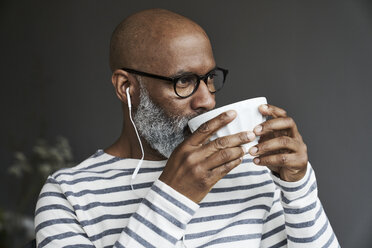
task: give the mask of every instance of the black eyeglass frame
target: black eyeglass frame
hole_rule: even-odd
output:
[[[208,86],[207,84],[208,78],[214,70],[221,70],[223,73],[223,78],[222,87],[214,92],[209,92],[211,93],[215,93],[221,89],[222,89],[226,79],[227,73],[228,75],[228,70],[220,67],[215,67],[205,75],[201,75],[190,73],[177,76],[173,77],[168,77],[149,73],[136,70],[129,68],[121,68],[121,70],[127,71],[127,72],[142,76],[158,79],[159,79],[172,82],[174,87],[174,91],[176,95],[182,98],[186,98],[191,96],[191,95],[195,93],[199,86],[201,80]],[[183,77],[188,75],[192,75],[196,76],[197,80],[197,83],[192,92],[187,96],[182,96],[178,94],[176,89],[176,85],[179,79]]]

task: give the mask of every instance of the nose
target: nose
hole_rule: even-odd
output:
[[[210,110],[214,108],[216,103],[215,100],[215,95],[209,92],[209,90],[206,84],[202,81],[201,81],[197,90],[191,97],[191,108],[196,111],[199,112],[205,112]]]

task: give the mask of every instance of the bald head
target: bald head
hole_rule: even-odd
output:
[[[212,56],[212,51],[209,40],[205,32],[199,25],[187,18],[172,12],[161,9],[152,9],[139,12],[125,19],[117,26],[112,35],[110,45],[110,66],[112,71],[124,67],[160,73],[164,73],[159,66],[165,68],[176,62],[171,59],[179,55],[177,50],[182,49],[182,45],[187,45],[190,49],[190,44],[194,45],[194,52],[202,48],[204,53],[208,53]]]

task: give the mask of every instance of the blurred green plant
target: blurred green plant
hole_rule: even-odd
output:
[[[15,178],[17,184],[20,185],[20,193],[16,200],[16,207],[13,209],[0,209],[0,247],[20,247],[28,241],[34,238],[34,234],[33,213],[39,193],[48,176],[54,172],[62,168],[70,167],[74,166],[72,150],[68,141],[65,137],[57,137],[54,144],[50,144],[44,139],[38,139],[32,149],[28,157],[25,152],[18,151],[14,152],[14,162],[8,169],[8,173]]]

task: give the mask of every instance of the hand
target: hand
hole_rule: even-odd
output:
[[[226,125],[236,117],[236,111],[228,111],[207,122],[202,125],[187,139],[176,148],[171,155],[159,179],[174,189],[195,202],[199,203],[211,189],[215,183],[223,177],[230,171],[242,162],[242,158],[246,152],[241,145],[252,141],[256,138],[253,132],[244,132],[219,138],[208,143],[209,138],[222,127]]]
[[[259,110],[263,115],[272,116],[273,119],[268,120],[255,127],[254,131],[257,136],[260,135],[259,144],[250,148],[249,153],[254,156],[259,156],[253,159],[255,164],[267,166],[270,170],[279,174],[282,180],[293,182],[302,179],[306,173],[308,160],[307,147],[303,141],[301,136],[294,121],[291,117],[287,117],[286,111],[272,105],[260,105]]]

